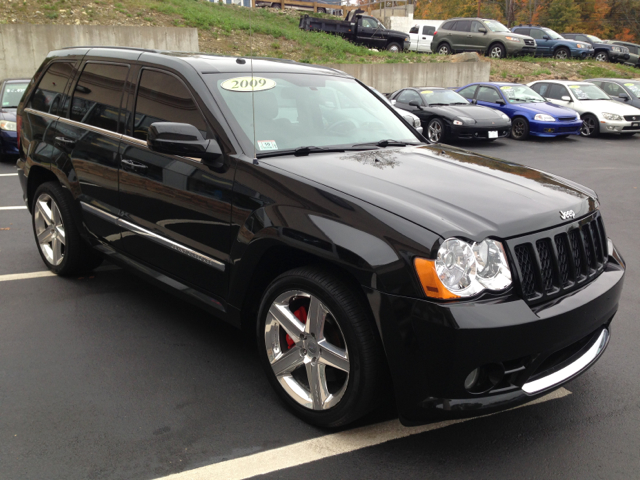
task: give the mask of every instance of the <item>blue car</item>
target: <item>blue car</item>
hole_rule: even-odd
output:
[[[18,155],[17,140],[16,109],[30,80],[28,79],[7,79],[0,82],[0,97],[1,101],[0,118],[0,161],[8,155]]]
[[[530,136],[545,137],[567,137],[571,135],[579,135],[582,121],[575,111],[569,108],[552,104],[529,87],[521,84],[511,83],[484,82],[470,84],[455,90],[462,96],[473,103],[493,108],[509,116],[512,122],[511,131],[511,137],[517,140],[524,140]]]
[[[520,25],[512,28],[513,33],[527,35],[533,37],[536,41],[536,52],[535,56],[550,57],[563,60],[570,58],[585,59],[594,56],[594,47],[589,42],[581,42],[565,38],[553,30],[545,27],[526,25]]]

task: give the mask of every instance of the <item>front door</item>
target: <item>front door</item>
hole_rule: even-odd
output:
[[[216,171],[196,159],[154,152],[149,149],[146,142],[149,126],[155,122],[174,122],[191,124],[200,130],[205,138],[215,138],[215,133],[202,114],[195,97],[183,81],[172,73],[151,69],[143,69],[140,74],[127,132],[122,138],[120,150],[120,198],[124,227],[130,231],[123,234],[125,251],[133,257],[200,290],[221,297],[226,297],[228,260],[230,236],[231,194],[234,169],[227,167]]]

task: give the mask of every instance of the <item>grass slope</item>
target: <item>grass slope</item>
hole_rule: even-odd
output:
[[[427,63],[449,61],[446,57],[413,53],[393,54],[386,52],[376,52],[350,43],[340,38],[322,33],[306,32],[298,28],[300,12],[289,10],[283,12],[264,9],[251,9],[208,2],[204,0],[92,0],[2,0],[0,7],[0,23],[45,23],[196,27],[199,31],[200,49],[204,52],[243,56],[250,55],[286,58],[308,63]],[[486,60],[491,62],[491,79],[497,81],[517,81],[522,82],[546,78],[580,79],[598,76],[632,78],[640,76],[640,71],[620,65],[601,64],[590,61],[558,61],[550,59],[526,58],[522,59]]]

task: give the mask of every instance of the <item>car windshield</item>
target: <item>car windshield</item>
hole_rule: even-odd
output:
[[[610,98],[607,94],[598,87],[593,85],[580,84],[582,85],[568,85],[569,89],[578,100],[609,100]]]
[[[4,90],[2,93],[2,108],[17,108],[18,105],[28,85],[28,81],[23,83],[9,83],[5,84]]]
[[[451,90],[441,89],[425,89],[420,91],[428,104],[433,105],[469,104],[468,101],[458,93]]]
[[[375,88],[369,87],[376,95],[386,103],[391,105],[391,103],[389,99]]]
[[[625,82],[624,85],[635,97],[640,98],[640,82],[636,81],[628,81],[630,82]]]
[[[564,39],[564,37],[563,37],[556,32],[548,28],[544,28],[542,29],[550,38],[551,39]]]
[[[485,20],[484,23],[492,32],[510,32],[510,30],[505,26],[499,22],[495,20]]]
[[[501,86],[500,89],[510,104],[531,103],[536,103],[545,102],[545,99],[528,86],[524,85],[510,85],[506,86]]]
[[[595,36],[591,35],[586,35],[586,36],[591,42],[598,43],[602,43],[602,40]]]
[[[387,105],[353,79],[326,75],[279,73],[254,73],[254,77],[235,74],[205,74],[205,80],[230,121],[239,136],[244,135],[243,141],[253,145],[256,155],[267,154],[271,155],[304,147],[316,147],[320,148],[344,146],[349,147],[389,140],[417,144],[421,142]]]

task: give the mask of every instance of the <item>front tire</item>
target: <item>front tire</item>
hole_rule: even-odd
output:
[[[303,267],[286,272],[274,280],[263,295],[259,312],[257,334],[260,359],[271,385],[291,411],[306,422],[320,427],[333,428],[349,424],[377,407],[386,390],[383,386],[385,376],[384,355],[377,332],[363,299],[347,284],[332,273],[316,267]]]
[[[556,59],[563,60],[570,58],[570,52],[567,48],[561,47],[556,50],[554,54],[554,58]]]
[[[516,117],[512,122],[511,133],[511,137],[516,140],[525,140],[529,137],[529,133],[530,129],[529,124],[527,120],[521,117]]]
[[[73,200],[70,193],[62,188],[57,182],[46,182],[39,186],[35,193],[32,208],[32,223],[34,235],[39,252],[47,268],[61,276],[81,273],[89,271],[100,265],[103,261],[102,257],[89,246],[80,236],[77,222],[72,210]]]
[[[490,47],[488,56],[491,58],[498,59],[506,57],[506,53],[505,49],[502,45],[498,44],[495,44]]]
[[[427,129],[427,138],[433,143],[441,143],[445,137],[445,128],[443,123],[439,118],[435,118],[428,122]]]
[[[608,53],[605,51],[599,51],[601,52],[596,53],[594,57],[595,60],[599,62],[608,62],[610,61]]]
[[[598,136],[600,134],[598,118],[591,114],[582,115],[583,124],[580,131],[580,135],[584,137],[589,137],[593,138]]]
[[[391,44],[387,45],[386,50],[393,53],[398,53],[402,51],[402,47],[397,43],[389,43]]]

